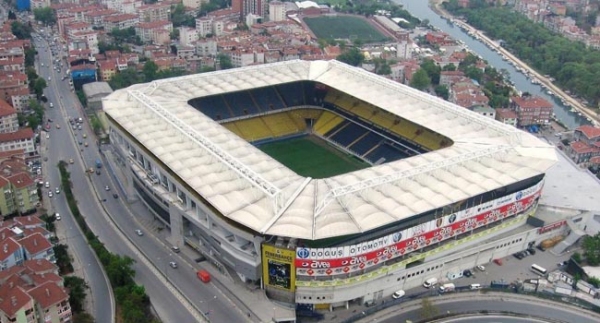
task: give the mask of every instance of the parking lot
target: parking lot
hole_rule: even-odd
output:
[[[485,264],[485,271],[483,272],[476,269],[472,269],[473,275],[470,277],[464,277],[451,281],[458,286],[463,286],[475,283],[485,285],[489,285],[494,280],[498,281],[502,279],[507,282],[513,282],[517,280],[522,280],[530,278],[537,278],[538,276],[530,270],[531,264],[536,264],[546,269],[551,272],[559,268],[558,263],[569,259],[573,252],[568,252],[561,256],[556,256],[551,253],[550,250],[543,252],[535,248],[536,253],[520,260],[511,255],[502,259],[502,266],[492,263]]]

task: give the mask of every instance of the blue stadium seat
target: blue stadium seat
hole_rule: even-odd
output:
[[[386,143],[381,143],[378,147],[371,151],[368,155],[364,156],[367,159],[374,163],[376,163],[380,158],[385,158],[385,162],[388,162],[405,158],[410,156],[406,154],[392,146]]]
[[[224,98],[230,108],[234,114],[235,117],[242,116],[251,115],[259,113],[258,108],[254,104],[254,102],[251,97],[247,91],[236,92],[230,93],[223,95]]]
[[[201,112],[214,120],[223,120],[231,118],[232,116],[223,99],[221,95],[216,95],[194,99],[189,101],[189,104]]]
[[[372,132],[368,132],[366,136],[364,136],[359,140],[355,142],[348,148],[362,156],[377,145],[377,144],[383,140],[381,136],[377,134]]]
[[[314,82],[302,82],[304,97],[304,103],[308,105],[315,105],[316,94]]]
[[[291,107],[305,104],[304,91],[302,83],[298,82],[293,83],[288,83],[277,85],[276,84],[275,88],[279,94],[283,99],[285,103],[286,107]]]
[[[262,111],[266,111],[283,109],[285,106],[280,97],[275,90],[274,87],[265,87],[256,89],[250,91],[250,94],[255,101],[258,106]]]
[[[352,122],[347,121],[343,122],[341,127],[337,127],[333,129],[328,133],[330,134],[329,138],[335,142],[345,147],[349,146],[352,143],[369,131],[366,129]]]

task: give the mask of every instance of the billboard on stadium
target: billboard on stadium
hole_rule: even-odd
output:
[[[262,244],[262,255],[263,277],[264,284],[273,287],[293,291],[295,290],[295,279],[296,275],[295,258],[296,251],[292,249],[283,248],[267,244]]]

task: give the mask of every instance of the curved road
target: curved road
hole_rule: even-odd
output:
[[[61,125],[60,131],[55,128],[50,132],[50,147],[51,160],[74,158],[77,162],[69,167],[76,197],[81,212],[86,218],[88,224],[110,251],[123,255],[127,255],[135,259],[136,281],[144,286],[159,317],[166,322],[198,322],[203,320],[198,310],[208,315],[209,319],[216,322],[242,322],[248,319],[214,284],[203,284],[196,278],[196,269],[177,255],[172,253],[170,249],[150,234],[140,237],[133,230],[141,228],[120,197],[116,199],[112,197],[113,193],[121,194],[112,178],[103,167],[100,175],[87,175],[84,170],[94,166],[96,160],[101,158],[92,130],[85,123],[82,130],[72,130],[67,121],[68,117],[83,117],[78,100],[70,88],[68,81],[61,81],[62,75],[57,75],[54,70],[46,68],[41,70],[44,77],[51,76],[52,80],[46,92],[49,100],[58,108],[47,109],[48,116]],[[49,51],[38,50],[40,59],[46,66],[51,60]],[[179,268],[173,269],[168,266],[168,261],[175,261],[180,264]],[[88,147],[77,145],[80,140],[88,143]],[[110,192],[104,191],[105,185],[111,188]],[[87,133],[87,139],[82,138],[83,133]],[[107,218],[107,212],[111,217],[112,221]],[[164,278],[164,274],[168,278],[168,284]],[[115,223],[122,231],[117,230]],[[186,299],[191,300],[192,304],[188,303]]]
[[[480,294],[460,298],[455,296],[435,298],[430,298],[435,307],[442,313],[456,314],[483,311],[506,312],[515,313],[558,322],[596,323],[600,320],[597,315],[576,307],[561,303],[553,302],[533,297],[522,297],[517,294]],[[420,320],[421,301],[417,300],[399,304],[394,312],[375,314],[362,320],[362,322],[373,322],[377,316],[377,322],[393,323]]]

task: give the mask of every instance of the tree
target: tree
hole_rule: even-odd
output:
[[[56,263],[62,276],[63,275],[73,272],[73,268],[70,257],[67,250],[69,246],[62,244],[58,244],[53,247],[54,255],[55,253]]]
[[[89,287],[85,280],[79,277],[75,276],[64,276],[64,283],[65,287],[69,289],[69,302],[74,313],[79,313],[84,311],[85,299],[87,295],[86,291]]]
[[[102,124],[99,119],[96,115],[93,115],[90,120],[90,123],[95,134],[100,134],[102,131]]]
[[[423,298],[421,303],[421,307],[419,311],[419,314],[422,320],[428,320],[432,318],[433,318],[439,314],[439,309],[428,299],[430,298]]]
[[[127,87],[134,84],[140,83],[141,81],[137,71],[135,68],[128,68],[122,71],[121,71],[112,77],[109,82],[111,88],[115,90]]]
[[[15,13],[11,10],[9,10],[8,15],[8,19],[11,20],[17,20],[17,17]]]
[[[143,74],[146,82],[149,82],[157,79],[157,73],[159,68],[157,64],[153,61],[147,61],[144,65],[142,71]]]
[[[33,90],[36,95],[38,98],[42,96],[44,89],[48,86],[44,78],[38,77],[34,82],[33,86]]]
[[[441,69],[432,59],[425,59],[420,66],[420,68],[425,70],[430,79],[433,84],[439,84],[440,75]]]
[[[431,81],[427,73],[424,69],[421,68],[414,73],[410,82],[410,86],[416,89],[420,90],[424,90],[431,85]]]
[[[225,54],[219,54],[217,57],[219,61],[219,65],[221,70],[230,69],[234,67],[229,56]]]
[[[74,313],[73,316],[73,322],[82,323],[94,323],[95,321],[93,317],[89,313],[85,312],[82,312],[78,313]],[[71,301],[70,302],[72,305]]]
[[[446,100],[449,98],[449,90],[447,86],[445,85],[437,85],[434,90],[437,96],[438,96]]]
[[[135,275],[135,271],[131,267],[135,261],[131,258],[127,256],[123,256],[114,254],[111,254],[109,263],[106,267],[106,272],[109,279],[113,287],[125,286],[128,285],[133,284],[133,278]]]
[[[360,49],[353,47],[355,48],[351,48],[344,53],[340,55],[336,58],[337,60],[353,66],[358,66],[362,64],[364,60],[364,56],[360,50]]]
[[[13,21],[11,24],[11,32],[19,39],[30,39],[31,37],[32,28],[30,26],[20,23],[22,22],[17,21]]]
[[[182,26],[195,27],[195,21],[194,17],[187,14],[185,8],[185,7],[182,3],[178,3],[178,4],[171,7],[171,20],[173,24],[173,27],[177,28]]]
[[[41,8],[37,8],[33,10],[35,20],[40,21],[42,24],[47,25],[52,25],[56,23],[56,16],[54,10],[50,7],[45,7]]]
[[[582,245],[583,255],[590,266],[598,266],[600,263],[600,232],[594,236],[588,236],[584,237]]]
[[[30,47],[25,50],[25,65],[26,67],[30,67],[34,66],[35,60],[35,56],[37,53],[37,51],[33,48]]]

